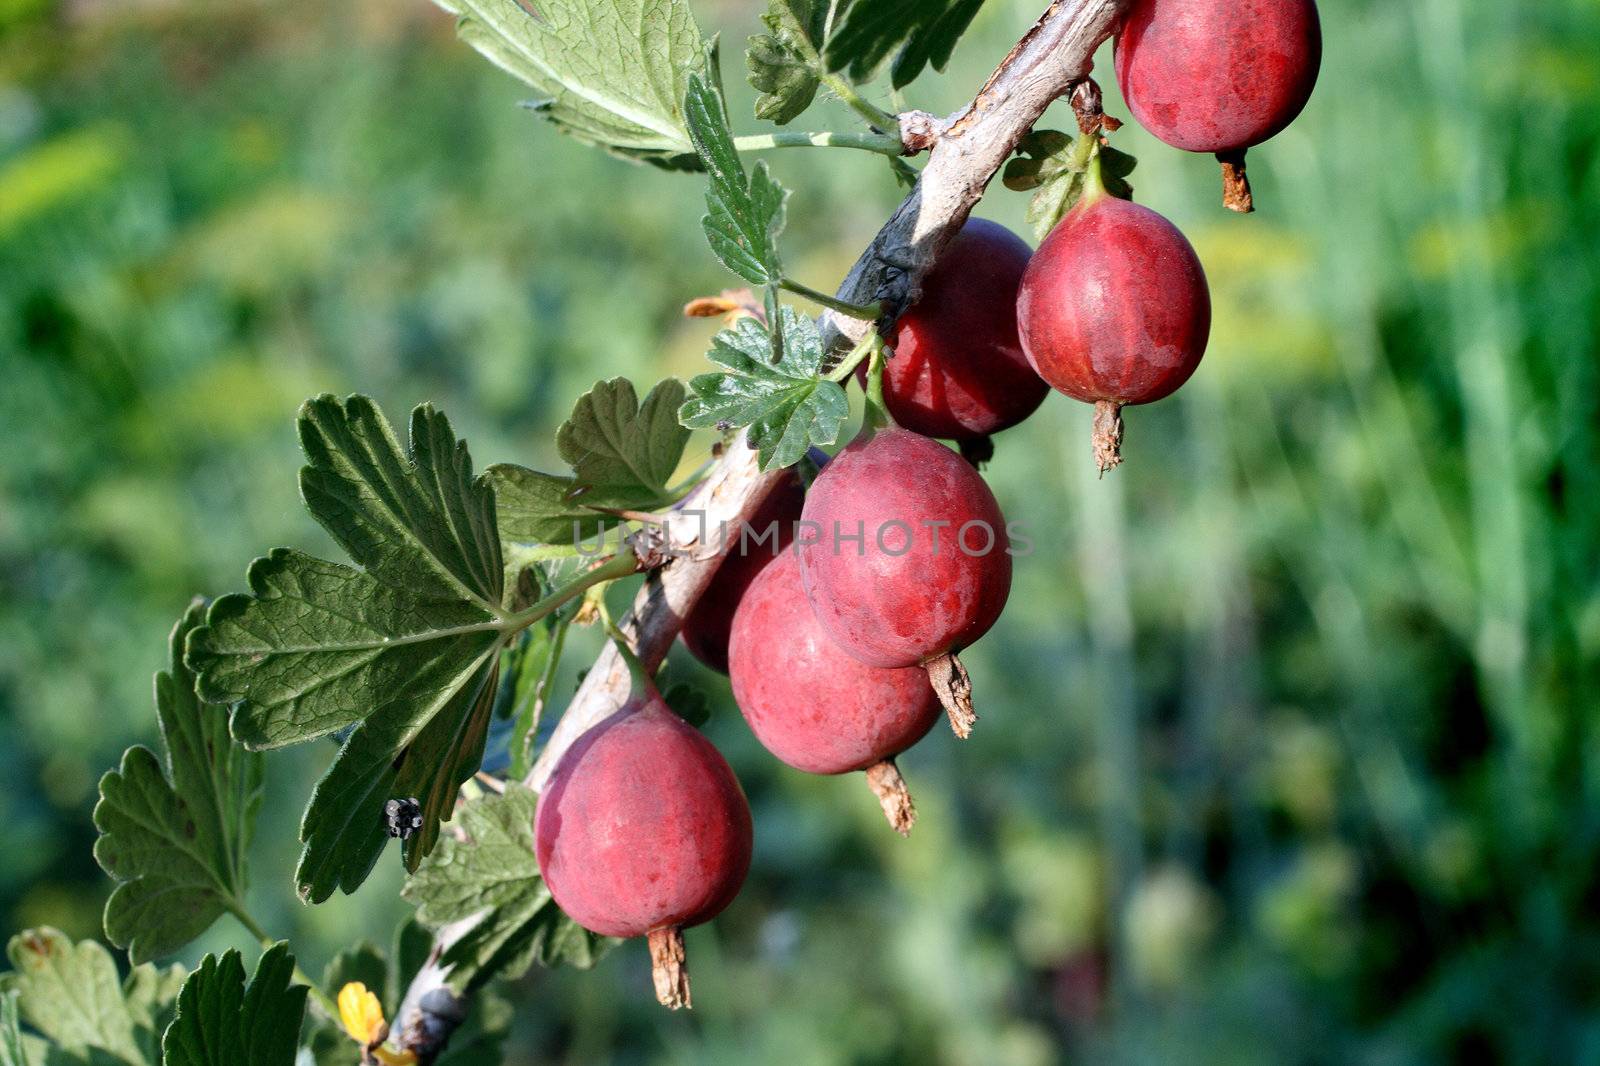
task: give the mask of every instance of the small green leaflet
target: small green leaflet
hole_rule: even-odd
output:
[[[868,81],[891,52],[899,49],[891,69],[892,83],[897,89],[908,84],[928,65],[941,72],[984,0],[853,0],[840,25],[824,48],[824,57],[831,71],[845,70],[854,82]]]
[[[814,100],[823,70],[819,54],[826,37],[829,4],[824,0],[770,0],[767,11],[760,17],[769,32],[749,38],[746,59],[750,83],[760,94],[755,105],[755,117],[784,125],[805,111]]]
[[[294,1066],[308,991],[307,986],[291,983],[295,962],[283,941],[264,951],[246,988],[242,958],[237,950],[228,950],[220,959],[208,953],[182,986],[176,1016],[162,1040],[163,1066]]]
[[[1056,130],[1037,130],[1027,134],[1017,146],[1017,154],[1006,165],[1002,177],[1005,186],[1014,191],[1036,190],[1027,210],[1027,218],[1040,241],[1081,198],[1089,166],[1098,152],[1102,180],[1108,192],[1121,198],[1132,199],[1133,190],[1126,179],[1138,163],[1133,156],[1101,144],[1098,133],[1074,137]]]
[[[776,286],[783,275],[776,241],[784,227],[787,190],[770,177],[764,161],[757,163],[748,178],[734,144],[720,94],[708,81],[697,74],[690,76],[685,108],[691,138],[709,177],[706,199],[709,212],[702,221],[711,248],[726,267],[753,285]]]
[[[620,524],[604,511],[654,511],[674,501],[669,482],[682,457],[689,435],[676,416],[686,391],[678,379],[663,380],[640,402],[634,387],[625,377],[599,382],[577,402],[571,415],[557,432],[558,451],[574,470],[572,478],[547,474],[512,464],[498,464],[487,471],[497,497],[499,530],[505,541],[571,545]]]
[[[564,963],[587,969],[613,942],[580,928],[557,907],[543,881],[535,858],[533,824],[538,799],[532,791],[512,782],[503,795],[486,796],[464,806],[459,817],[466,841],[449,837],[406,883],[401,895],[417,906],[417,919],[433,928],[481,914],[475,926],[445,954],[443,961],[451,965],[449,983],[460,993],[471,991],[492,977],[517,978],[536,960],[549,967]]]
[[[673,377],[656,384],[641,405],[631,381],[621,377],[598,383],[578,400],[571,416],[558,430],[557,444],[560,455],[573,469],[577,482],[611,495],[629,494],[661,500],[669,498],[669,482],[678,465],[690,433],[677,422],[676,412],[684,397],[684,385]]]
[[[135,967],[124,981],[119,982],[116,964],[103,946],[89,940],[74,945],[58,930],[43,928],[14,935],[6,949],[14,971],[0,977],[0,998],[15,1004],[16,1014],[43,1037],[23,1036],[14,1041],[15,1026],[0,1019],[0,1039],[0,1062],[21,1047],[27,1063],[55,1066],[158,1066],[160,1033],[167,1027],[184,974],[180,966],[163,971],[147,964]]]
[[[200,702],[194,691],[195,679],[182,662],[186,637],[204,619],[204,604],[196,600],[175,627],[169,640],[171,668],[155,676],[155,701],[166,754],[165,762],[142,745],[127,749],[119,769],[103,776],[93,821],[100,833],[93,850],[100,866],[119,883],[106,904],[104,923],[107,937],[138,963],[173,953],[200,935],[225,911],[240,909],[246,886],[246,856],[262,794],[262,756],[248,752],[229,738],[227,712]]]
[[[848,400],[842,386],[822,377],[825,350],[814,321],[786,306],[782,308],[784,339],[780,361],[770,362],[771,341],[767,330],[753,318],[744,318],[716,335],[707,357],[726,371],[699,375],[690,382],[690,396],[678,414],[684,425],[696,428],[747,428],[750,445],[758,449],[763,470],[789,466],[799,461],[811,445],[833,444],[848,413]]]
[[[685,0],[491,0],[435,0],[441,7],[457,16],[460,37],[496,65],[534,88],[541,96],[530,105],[568,135],[624,156],[676,168],[695,165],[695,158],[681,107],[689,76],[707,70],[707,48]]]
[[[412,412],[410,450],[403,451],[387,421],[368,398],[323,396],[302,407],[299,435],[308,461],[301,474],[302,494],[313,516],[341,543],[362,570],[281,548],[252,564],[248,577],[251,593],[220,597],[188,640],[186,660],[203,700],[232,704],[233,737],[255,751],[303,742],[354,726],[333,763],[312,794],[299,833],[304,845],[297,876],[302,897],[318,903],[338,888],[352,892],[370,872],[386,842],[382,811],[389,798],[416,798],[424,811],[423,828],[402,845],[406,864],[412,869],[432,847],[455,802],[458,787],[481,763],[501,650],[520,628],[508,611],[493,493],[485,479],[473,477],[471,459],[444,416],[426,404]]]

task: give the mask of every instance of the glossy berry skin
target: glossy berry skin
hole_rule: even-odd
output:
[[[862,769],[909,749],[927,733],[942,712],[923,668],[886,669],[863,664],[840,649],[821,627],[806,598],[796,553],[787,551],[752,582],[735,616],[730,645],[730,673],[735,700],[758,740],[777,758],[792,767],[813,774],[839,774]]]
[[[752,826],[748,803],[730,767],[715,747],[653,693],[634,697],[623,709],[582,736],[561,759],[540,797],[535,820],[535,847],[540,870],[557,904],[582,927],[607,936],[632,937],[667,928],[692,926],[709,920],[728,905],[742,886],[751,858]]]
[[[906,667],[925,663],[978,641],[1000,615],[1009,592],[1012,568],[1004,517],[986,483],[965,459],[925,436],[890,427],[856,441],[839,453],[816,479],[807,498],[798,545],[804,587],[818,622],[834,641],[857,660],[879,667]],[[964,552],[957,542],[958,533],[969,523]],[[865,543],[849,540],[860,530]]]
[[[1320,23],[1314,0],[1134,0],[1116,43],[1115,72],[1129,108],[1141,124],[1162,141],[1187,151],[1221,153],[1245,149],[1263,142],[1288,126],[1302,111],[1315,85],[1321,61]]]
[[[1037,250],[1024,279],[1017,306],[1019,330],[1028,358],[1041,377],[1058,390],[1081,401],[1138,404],[1154,402],[1172,393],[1191,376],[1204,354],[1210,327],[1210,298],[1203,269],[1190,243],[1174,225],[1148,208],[1103,193],[1086,197],[1060,221]]]
[[[1019,285],[1031,255],[1028,244],[1006,228],[988,220],[969,219],[924,280],[922,297],[902,315],[887,340],[894,353],[884,368],[883,389],[886,407],[900,426],[931,437],[966,440],[990,435],[1020,423],[1036,410],[1049,391],[1027,363],[1017,334],[1014,310]]]
[[[800,519],[805,497],[804,487],[798,474],[792,471],[771,491],[748,523],[748,534],[741,539],[740,530],[729,528],[729,551],[701,596],[684,620],[681,636],[685,645],[694,657],[709,668],[724,673],[728,672],[729,637],[735,612],[750,583],[793,541],[795,522]],[[776,542],[765,534],[772,523],[777,523]]]

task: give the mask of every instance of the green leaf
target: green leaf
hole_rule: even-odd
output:
[[[897,88],[907,85],[928,65],[942,72],[956,46],[984,0],[855,0],[826,46],[824,56],[830,71],[846,70],[852,81],[869,81],[885,58],[898,49],[892,68],[892,84]]]
[[[733,142],[720,92],[704,78],[690,76],[685,108],[691,138],[709,177],[706,199],[709,210],[702,223],[712,249],[727,268],[754,285],[776,285],[783,276],[776,241],[784,227],[787,190],[770,177],[764,162],[758,162],[748,178]]]
[[[1101,144],[1097,134],[1073,136],[1054,130],[1035,130],[1025,136],[1016,148],[1017,153],[1004,168],[1002,180],[1006,187],[1015,191],[1036,191],[1027,210],[1027,218],[1040,241],[1082,197],[1090,164],[1099,155],[1102,181],[1108,193],[1131,200],[1133,191],[1126,179],[1138,163],[1135,157]]]
[[[579,484],[575,478],[549,474],[512,464],[495,464],[485,472],[495,492],[500,533],[506,542],[566,545],[592,541],[600,532],[616,528],[624,521],[595,509],[634,510],[639,501],[626,497],[609,496]]]
[[[682,108],[688,77],[707,71],[706,47],[686,0],[535,0],[436,0],[440,7],[457,15],[459,36],[496,65],[534,88],[540,97],[530,105],[568,135],[623,156],[675,167],[692,166],[695,159]]]
[[[165,762],[142,745],[126,750],[120,769],[105,773],[93,817],[100,834],[93,849],[99,865],[119,883],[106,904],[104,923],[107,937],[137,963],[173,953],[200,935],[225,911],[239,908],[246,888],[246,857],[262,795],[262,757],[248,752],[229,738],[227,712],[202,703],[195,695],[195,679],[182,662],[186,637],[202,620],[205,606],[197,600],[175,627],[169,640],[171,668],[155,676],[155,702],[166,754]]]
[[[767,11],[760,18],[770,32],[750,38],[746,56],[750,84],[761,94],[756,101],[755,114],[759,118],[784,125],[806,110],[814,100],[824,70],[820,57],[827,29],[828,3],[817,0],[770,0]],[[836,3],[835,18],[841,16],[846,4]]]
[[[597,383],[578,400],[571,415],[556,433],[559,454],[572,467],[577,481],[607,496],[662,500],[669,498],[669,482],[682,457],[690,432],[677,421],[676,413],[686,393],[682,382],[671,377],[655,385],[641,405],[631,381],[621,377]]]
[[[449,983],[461,993],[473,990],[492,977],[517,978],[536,960],[549,967],[564,963],[587,969],[613,941],[588,933],[559,910],[541,878],[534,852],[533,823],[537,802],[535,793],[514,783],[500,796],[486,796],[463,807],[459,821],[466,839],[446,838],[437,850],[407,882],[401,894],[417,906],[418,920],[433,928],[481,914],[475,926],[445,954],[443,961],[452,966]]]
[[[386,843],[382,807],[389,798],[416,798],[424,811],[423,827],[402,846],[407,867],[413,869],[434,844],[455,803],[458,787],[481,763],[501,650],[520,627],[503,610],[506,591],[492,491],[484,478],[473,478],[470,458],[444,417],[426,405],[413,412],[409,453],[403,452],[386,421],[367,398],[310,401],[301,414],[301,439],[309,461],[300,478],[309,509],[363,569],[323,561],[290,549],[278,549],[251,565],[249,594],[219,598],[188,641],[187,665],[197,673],[200,698],[232,704],[233,736],[253,750],[299,743],[354,725],[335,760],[314,791],[300,827],[304,847],[297,875],[302,896],[317,903],[339,888],[352,892],[366,877]]]
[[[708,357],[727,372],[699,375],[690,382],[691,395],[680,410],[680,419],[689,427],[747,428],[750,444],[758,449],[763,470],[789,466],[797,462],[811,445],[833,444],[848,413],[848,401],[842,386],[823,377],[824,347],[814,322],[786,306],[782,310],[784,341],[781,358],[775,363],[769,361],[770,341],[767,330],[752,318],[743,318],[733,327],[717,334]]]
[[[0,977],[0,996],[15,1005],[17,1014],[49,1043],[48,1053],[33,1054],[34,1040],[22,1040],[28,1062],[48,1062],[49,1066],[107,1066],[121,1064],[156,1066],[156,1036],[165,1025],[183,971],[178,966],[163,972],[148,964],[135,967],[124,982],[119,983],[116,963],[100,944],[87,940],[74,945],[59,931],[43,927],[13,936],[6,950],[14,970]],[[11,1044],[4,1053],[15,1054],[16,1041],[3,1041]]]
[[[558,450],[576,473],[571,477],[548,474],[512,464],[497,464],[486,472],[496,496],[499,530],[504,541],[561,545],[577,544],[623,523],[606,511],[655,511],[675,501],[668,484],[682,457],[689,434],[675,416],[685,394],[683,383],[669,378],[656,385],[640,404],[632,382],[619,377],[597,384],[579,400],[557,435]]]
[[[236,950],[227,951],[220,960],[209,953],[185,982],[179,996],[177,1015],[163,1038],[163,1066],[294,1066],[308,988],[291,982],[295,961],[282,941],[263,953],[246,989],[241,954]]]

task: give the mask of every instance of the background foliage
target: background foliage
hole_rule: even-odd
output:
[[[1162,150],[1131,123],[1116,143],[1140,156],[1136,193],[1196,239],[1218,308],[1204,370],[1171,402],[1129,413],[1128,465],[1097,482],[1087,455],[1088,409],[1060,399],[1001,440],[990,475],[1003,504],[1036,534],[1005,619],[970,655],[985,720],[964,747],[939,731],[902,761],[924,814],[910,842],[889,835],[860,781],[803,778],[763,755],[723,694],[706,729],[732,758],[756,808],[757,859],[746,893],[715,925],[690,932],[697,1010],[668,1018],[650,1000],[640,944],[610,953],[591,973],[531,971],[521,984],[510,1062],[1050,1063],[1077,1057],[1143,1062],[1600,1062],[1600,307],[1600,9],[1590,0],[1323,0],[1328,59],[1308,114],[1251,162],[1262,212],[1245,222],[1219,210],[1212,163]],[[423,399],[445,408],[478,460],[557,469],[553,430],[595,379],[700,373],[713,324],[680,320],[681,303],[726,283],[701,241],[702,182],[630,165],[561,138],[516,106],[520,87],[455,41],[449,19],[424,2],[0,0],[0,647],[0,905],[6,932],[43,924],[94,937],[110,885],[92,859],[94,783],[131,742],[155,739],[149,683],[190,595],[241,589],[246,562],[268,543],[336,553],[295,499],[294,409],[319,391],[372,393],[396,421]],[[830,288],[900,195],[882,160],[865,154],[788,152],[769,160],[790,188],[787,269]],[[385,944],[406,908],[392,851],[360,894],[306,909],[293,899],[294,819],[271,817],[252,846],[252,908],[313,972],[362,935]],[[1041,5],[990,0],[940,78],[925,74],[906,90],[910,104],[941,113],[968,96]],[[326,743],[271,756],[265,810],[295,811],[335,749]],[[761,29],[748,2],[697,4],[702,25],[738,40]],[[982,211],[1024,232],[1025,198],[996,186]],[[224,922],[182,956],[238,945],[257,951]],[[754,99],[724,58],[736,129]],[[575,630],[561,694],[596,636]],[[808,128],[845,112],[829,103],[800,120]],[[703,461],[711,439],[694,437],[684,467]]]

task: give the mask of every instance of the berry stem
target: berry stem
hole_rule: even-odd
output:
[[[1086,167],[1083,190],[1079,203],[1085,205],[1090,204],[1108,195],[1104,180],[1102,168],[1100,145],[1098,133],[1087,133],[1083,135],[1093,141]]]
[[[1255,210],[1252,191],[1246,168],[1246,150],[1238,149],[1233,151],[1217,153],[1216,157],[1221,165],[1223,178],[1223,203],[1228,209],[1240,213],[1251,213]]]
[[[895,426],[895,422],[886,405],[883,392],[883,376],[886,348],[876,330],[870,330],[866,338],[870,343],[865,389],[865,404],[861,429],[857,436],[857,440],[869,438],[877,430]]]
[[[676,926],[649,931],[647,939],[652,961],[652,975],[657,998],[662,1005],[674,1010],[692,1007],[691,989],[686,962],[686,953],[681,929]]]
[[[865,771],[868,784],[875,795],[890,826],[903,837],[907,837],[916,820],[915,807],[905,781],[892,757],[869,766]]]
[[[1101,476],[1111,469],[1121,464],[1122,458],[1120,450],[1124,434],[1124,424],[1120,415],[1121,403],[1109,400],[1100,400],[1095,405],[1092,435],[1094,457]]]
[[[953,652],[928,661],[924,666],[931,684],[947,714],[953,731],[958,739],[968,739],[973,725],[978,719],[971,700],[972,686],[969,674],[955,653]]]
[[[616,645],[619,654],[627,668],[634,691],[641,694],[655,693],[657,690],[653,679],[633,649],[628,638],[613,621],[602,599],[596,599],[596,605],[604,630]]]

